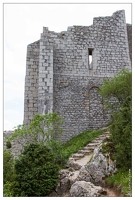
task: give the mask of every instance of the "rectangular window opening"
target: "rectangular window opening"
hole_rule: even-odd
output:
[[[92,48],[88,48],[88,59],[89,69],[92,69],[92,57],[93,49]]]

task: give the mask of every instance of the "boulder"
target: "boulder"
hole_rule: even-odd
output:
[[[59,196],[60,195],[61,195],[66,192],[70,189],[70,184],[69,177],[71,173],[72,172],[68,172],[70,171],[63,169],[65,170],[60,170],[59,175],[59,182],[55,190]]]
[[[78,181],[82,181],[91,182],[92,180],[92,178],[89,172],[87,171],[85,166],[82,166],[80,170],[79,169],[79,173],[77,179]]]
[[[101,188],[103,187],[97,186],[96,186],[90,182],[82,181],[78,181],[76,182],[72,185],[70,190],[69,192],[71,197],[97,197],[101,196],[106,193],[105,189]]]
[[[93,157],[91,161],[91,162],[88,163],[85,167],[86,171],[88,171],[89,175],[90,177],[91,175],[91,182],[94,183],[101,183],[104,177],[109,176],[111,174],[115,173],[116,171],[116,162],[111,160],[109,154],[103,155],[101,151],[102,147],[100,146],[98,147],[94,150],[94,152]]]
[[[72,173],[72,175],[71,173],[69,177],[70,185],[71,188],[71,185],[77,181],[78,180],[78,176],[80,172],[81,171],[76,171]]]

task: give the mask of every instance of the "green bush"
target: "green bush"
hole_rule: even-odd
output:
[[[15,126],[15,130],[11,137],[7,137],[8,141],[11,141],[18,137],[20,138],[31,137],[32,141],[41,143],[45,143],[48,139],[55,137],[57,135],[61,134],[63,130],[62,131],[61,125],[63,124],[64,120],[58,114],[54,112],[55,113],[47,113],[43,115],[38,114],[34,115],[33,119],[31,121],[29,126],[28,127],[24,124],[22,125],[18,125],[16,128]]]
[[[4,185],[4,186],[3,190],[4,188],[3,192],[3,196],[6,197],[13,197],[13,192],[11,188],[12,188],[12,183],[10,182],[6,182]]]
[[[14,169],[14,160],[13,155],[12,155],[10,150],[4,150],[3,159],[3,181],[4,185],[3,196],[6,197],[13,197],[14,195],[14,189],[15,185],[19,184],[15,181],[15,179],[16,175]]]
[[[20,196],[25,195],[23,196],[34,197],[38,197],[47,196],[56,186],[58,181],[58,177],[59,169],[57,163],[56,165],[56,160],[54,155],[51,150],[51,149],[41,144],[35,143],[36,144],[32,143],[27,146],[24,147],[24,151],[23,151],[18,160],[17,159],[15,165],[16,177],[16,181],[18,181],[19,185],[16,189],[16,195]]]
[[[122,107],[121,111],[116,114],[115,114],[114,118],[110,127],[111,134],[111,138],[115,145],[115,153],[114,157],[116,160],[116,162],[118,167],[123,167],[127,169],[132,168],[132,126],[131,103],[131,99],[127,99],[125,102],[123,107]]]
[[[131,170],[132,162],[132,73],[124,70],[117,75],[113,78],[108,80],[105,80],[103,85],[100,88],[100,93],[106,102],[111,112],[111,117],[110,128],[111,138],[114,145],[115,150],[114,157],[116,159],[117,167],[128,169],[130,168]],[[114,100],[116,101],[111,101],[112,98],[116,99]]]
[[[10,149],[12,146],[10,141],[8,140],[7,139],[6,144],[7,149]]]
[[[56,160],[56,162],[59,166],[61,168],[66,164],[67,160],[65,153],[63,151],[63,146],[62,142],[52,139],[50,140],[48,140],[46,144],[50,149],[51,147],[52,152],[55,156]]]
[[[14,170],[14,162],[13,155],[12,155],[10,150],[4,150],[3,155],[3,176],[4,184],[6,184],[6,182],[10,182],[14,180],[15,175]]]

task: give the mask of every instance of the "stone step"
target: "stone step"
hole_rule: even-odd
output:
[[[90,147],[97,146],[100,144],[99,142],[95,143],[91,142],[93,143],[89,143],[86,147]],[[84,148],[85,148],[85,147],[84,146]]]
[[[82,153],[78,153],[80,154],[77,153],[75,154],[74,154],[71,156],[75,159],[73,160],[77,160],[80,159],[84,157],[84,154]]]
[[[104,140],[99,139],[101,140],[98,139],[96,139],[91,142],[93,143],[99,143],[99,144]]]
[[[84,149],[80,150],[76,153],[80,154],[81,153],[87,155],[85,154],[89,154],[93,151],[90,149]]]
[[[98,146],[92,146],[92,147],[90,146],[91,147],[87,146],[82,149],[90,152],[92,152],[93,151],[93,147],[95,148]]]
[[[102,134],[111,134],[109,133],[111,132],[107,131]]]
[[[83,150],[91,152],[93,151],[93,147],[96,148],[98,146],[87,146],[83,148]]]

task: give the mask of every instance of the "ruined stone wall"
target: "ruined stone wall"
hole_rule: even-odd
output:
[[[129,49],[129,53],[131,62],[132,64],[132,25],[128,24],[127,25],[127,31],[128,41]]]
[[[111,17],[98,17],[93,19],[93,25],[89,26],[78,26],[68,27],[68,30],[60,33],[56,33],[48,30],[45,26],[39,42],[31,44],[28,47],[26,77],[25,102],[25,107],[24,114],[25,112],[24,122],[28,123],[34,114],[37,112],[41,114],[54,111],[58,112],[65,120],[63,127],[64,132],[60,138],[63,142],[88,129],[95,129],[103,127],[109,119],[109,115],[105,112],[102,100],[98,93],[98,88],[100,84],[102,84],[104,78],[108,78],[112,77],[116,74],[123,68],[131,69],[131,63],[129,53],[129,46],[127,35],[127,29],[125,19],[125,12],[123,10],[115,12]],[[36,73],[34,78],[32,79],[36,81],[35,90],[32,86],[32,80],[29,70],[32,72],[32,66],[36,59]],[[89,63],[90,54],[92,57],[92,63]],[[33,103],[34,107],[30,107],[29,103]],[[35,55],[33,50],[35,49],[37,53]],[[28,83],[31,85],[27,88]]]
[[[113,77],[117,73],[123,68],[131,68],[129,54],[127,36],[125,18],[123,10],[115,13],[110,17],[95,18],[92,26],[85,27],[79,26],[69,27],[67,32],[63,32],[57,35],[57,37],[54,42],[54,103],[54,111],[56,111],[65,119],[65,123],[63,127],[64,132],[60,138],[64,141],[69,139],[73,137],[83,131],[90,129],[97,129],[102,127],[106,125],[109,120],[109,116],[106,112],[101,98],[98,93],[97,87],[102,84],[104,77]],[[92,64],[90,67],[88,59],[89,55],[88,50],[92,49]]]
[[[39,55],[40,45],[40,41],[38,41],[33,43],[29,45],[28,44],[27,50],[26,67],[25,85],[25,89],[24,104],[24,124],[29,124],[31,120],[36,113],[38,113],[38,90],[39,72]]]

